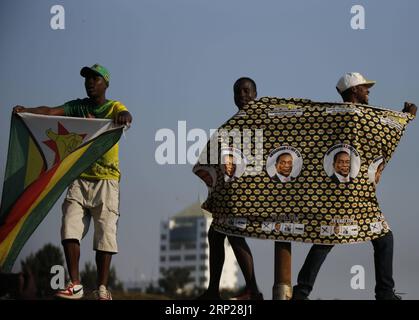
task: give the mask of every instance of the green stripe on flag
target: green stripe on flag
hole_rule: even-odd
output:
[[[28,159],[27,160],[29,142],[30,136],[27,128],[22,119],[13,113],[11,122],[7,164],[5,174],[0,211],[0,226],[11,207],[24,190],[24,185],[27,167]],[[28,134],[22,134],[22,132],[26,132]]]

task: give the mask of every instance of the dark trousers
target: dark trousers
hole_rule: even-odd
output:
[[[393,294],[394,285],[392,263],[393,265],[393,235],[390,230],[385,236],[372,240],[374,251],[375,276],[376,280],[375,293],[377,298],[382,298]],[[299,296],[308,297],[312,290],[319,271],[328,254],[334,246],[332,245],[319,245],[315,244],[311,248],[298,275],[297,284],[294,289],[295,294]]]

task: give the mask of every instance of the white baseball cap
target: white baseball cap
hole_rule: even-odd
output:
[[[342,93],[348,89],[359,85],[366,85],[370,87],[372,87],[376,82],[377,81],[368,80],[361,74],[357,72],[351,72],[343,75],[339,80],[336,86],[337,89],[339,93]]]

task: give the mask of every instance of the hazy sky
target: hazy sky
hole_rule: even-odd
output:
[[[159,223],[194,202],[206,192],[205,185],[191,172],[192,164],[160,166],[155,162],[154,153],[160,142],[155,141],[156,130],[163,128],[177,129],[178,121],[186,121],[187,129],[201,128],[209,133],[209,128],[217,128],[236,111],[232,97],[232,85],[239,76],[249,76],[257,82],[259,96],[303,97],[323,101],[340,101],[335,86],[339,77],[346,71],[358,71],[377,82],[370,95],[370,104],[401,110],[403,101],[419,102],[419,65],[417,61],[419,21],[417,15],[419,4],[417,0],[386,1],[326,0],[309,1],[287,0],[208,0],[36,1],[10,0],[0,2],[0,129],[0,175],[4,175],[9,132],[11,108],[18,103],[27,106],[47,105],[55,106],[72,99],[85,96],[83,81],[79,74],[80,68],[97,62],[106,66],[111,74],[108,98],[117,99],[126,104],[135,119],[133,125],[121,142],[120,155],[122,173],[121,188],[121,217],[119,225],[119,240],[120,252],[113,260],[120,278],[124,281],[158,277]],[[419,149],[416,144],[419,128],[416,120],[409,127],[390,163],[385,170],[377,193],[383,211],[393,229],[395,240],[394,273],[397,291],[406,292],[405,299],[419,299],[419,251],[418,173]],[[370,243],[338,246],[333,249],[319,275],[311,298],[372,299],[374,295],[373,251]],[[249,240],[254,256],[258,283],[266,298],[271,298],[273,279],[273,241]],[[18,261],[48,242],[60,244],[61,198],[23,249]],[[350,286],[352,265],[364,265],[366,272],[366,290],[353,290]],[[50,24],[52,6],[57,4],[65,7],[65,30],[52,30]],[[362,5],[365,10],[366,30],[351,29],[352,5]],[[310,246],[302,244],[293,244],[293,282]],[[91,233],[82,244],[82,263],[93,259]]]

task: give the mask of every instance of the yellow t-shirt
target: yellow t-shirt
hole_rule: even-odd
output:
[[[110,119],[114,119],[121,111],[129,111],[120,101],[109,100],[100,106],[94,106],[90,103],[90,99],[86,98],[84,99],[79,99],[70,101],[62,105],[66,116],[79,117],[85,117],[94,116],[95,118]],[[103,180],[107,179],[118,180],[120,179],[119,161],[119,147],[117,143],[97,160],[85,171],[79,176],[82,178],[96,180]]]

